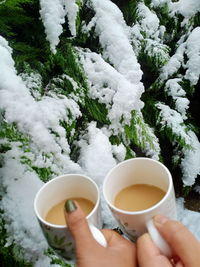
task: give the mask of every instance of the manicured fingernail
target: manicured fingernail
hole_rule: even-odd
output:
[[[68,199],[65,203],[65,209],[67,213],[70,213],[76,210],[77,208],[77,207],[74,201],[69,199],[69,201]]]
[[[154,218],[154,222],[158,224],[163,224],[169,220],[168,218],[162,215],[156,215]]]

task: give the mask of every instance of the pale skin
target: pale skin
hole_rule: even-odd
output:
[[[155,216],[154,221],[155,225],[161,234],[171,247],[173,252],[173,259],[169,259],[161,254],[159,250],[152,241],[149,234],[145,234],[139,238],[136,244],[129,241],[121,236],[115,231],[107,229],[103,229],[102,231],[107,241],[107,247],[105,248],[98,244],[90,232],[87,221],[80,207],[75,203],[77,208],[74,210],[69,212],[65,212],[66,219],[68,223],[68,226],[75,241],[77,262],[77,267],[108,267],[112,266],[119,267],[184,267],[200,267],[200,244],[188,229],[180,223],[176,221],[172,221],[162,215]]]

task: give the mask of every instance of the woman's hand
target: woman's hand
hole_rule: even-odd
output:
[[[165,240],[166,240],[172,249],[173,253],[173,257],[171,261],[160,253],[159,249],[155,246],[150,237],[149,234],[145,234],[138,239],[137,244],[137,254],[138,262],[140,267],[170,267],[174,266],[179,267],[200,267],[200,244],[195,238],[189,230],[182,224],[180,222],[168,220],[166,217],[159,215],[154,217],[154,222],[156,227]]]
[[[73,237],[75,241],[77,262],[78,267],[135,267],[137,266],[136,261],[136,249],[135,244],[127,240],[114,231],[106,229],[102,230],[103,233],[107,241],[107,247],[102,247],[93,237],[91,233],[86,219],[82,211],[74,201],[68,200],[65,205],[65,214],[67,225],[70,230]]]

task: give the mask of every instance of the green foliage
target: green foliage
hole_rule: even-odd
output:
[[[148,68],[155,74],[153,75],[158,75],[161,67],[162,67],[166,64],[169,59],[169,54],[170,48],[167,46],[163,44],[161,44],[157,41],[154,41],[147,39],[142,42],[142,48],[139,54],[139,61],[143,63],[143,65],[148,66]]]
[[[9,124],[2,120],[0,123],[0,139],[5,140],[5,143],[3,144],[4,150],[5,153],[7,151],[10,146],[8,142],[12,143],[13,142],[20,142],[20,148],[22,148],[24,152],[29,152],[30,150],[29,144],[30,140],[31,139],[27,136],[19,132],[15,123],[11,124]],[[5,149],[6,147],[7,149]]]
[[[51,178],[54,173],[53,172],[50,168],[51,167],[44,168],[43,166],[43,168],[35,166],[33,162],[25,155],[27,154],[24,154],[21,158],[20,162],[23,164],[27,165],[30,169],[34,170],[43,182],[47,182]]]
[[[188,196],[192,189],[192,187],[190,186],[184,186],[182,192],[183,192],[183,196],[186,197]]]
[[[57,264],[63,267],[72,267],[73,265],[67,263],[63,260],[57,257],[53,250],[50,248],[49,247],[45,253],[45,255],[46,255],[51,259],[51,263],[50,263],[51,265],[56,264]]]
[[[107,118],[108,110],[106,108],[105,104],[102,104],[97,101],[87,97],[85,100],[85,106],[87,114],[91,120],[96,120],[101,123],[104,124],[108,124],[110,123],[108,119]]]
[[[7,39],[9,43],[13,49],[13,56],[15,60],[17,69],[21,71],[24,61],[29,62],[33,66],[37,65],[37,61],[44,61],[49,50],[48,44],[45,38],[44,27],[41,20],[39,18],[39,0],[8,0],[0,5],[0,35]]]
[[[132,26],[133,23],[135,23],[135,21],[139,19],[137,9],[138,3],[142,2],[142,0],[132,0],[128,1],[115,1],[113,2],[118,2],[117,4],[121,7],[125,20],[127,24],[127,25]]]
[[[15,244],[9,245],[11,246],[6,246],[6,242],[8,235],[5,228],[5,222],[3,219],[3,212],[4,211],[0,210],[0,258],[1,266],[4,267],[32,267],[32,265],[33,264],[29,263],[22,258],[17,257],[18,254],[18,256],[22,253],[17,253],[17,249],[18,250]]]
[[[56,54],[50,54],[40,70],[42,74],[44,87],[49,83],[49,79],[52,79],[53,77],[57,77],[60,75],[66,74],[72,78],[78,84],[79,88],[83,90],[82,94],[83,93],[86,93],[87,87],[87,85],[85,75],[78,60],[78,56],[76,51],[74,47],[72,45],[70,41],[66,40],[58,49]],[[67,82],[69,86],[69,81],[64,81]],[[81,93],[80,91],[79,94]]]
[[[141,114],[135,111],[132,112],[132,117],[130,125],[127,125],[124,127],[126,136],[129,141],[130,139],[132,143],[138,147],[143,151],[147,151],[147,147],[151,149],[152,151],[156,151],[155,144],[157,140],[155,140],[155,136],[150,132],[150,130],[149,126],[145,123],[144,119]]]

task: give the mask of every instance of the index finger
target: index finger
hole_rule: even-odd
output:
[[[154,221],[157,228],[161,234],[169,244],[172,248],[175,253],[182,261],[186,266],[191,267],[199,267],[200,265],[200,244],[197,240],[193,235],[184,225],[177,221],[173,221],[165,219],[164,223],[160,223],[160,219],[161,215],[155,217]]]

